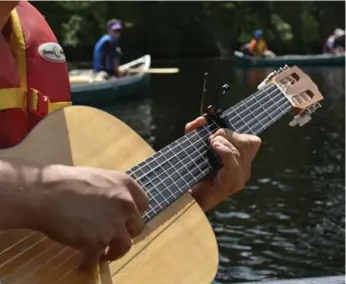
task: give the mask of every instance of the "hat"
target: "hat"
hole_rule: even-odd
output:
[[[345,31],[339,28],[334,30],[334,35],[337,36],[341,36],[345,35]]]
[[[254,33],[254,37],[257,38],[262,36],[263,35],[263,31],[259,29],[260,30],[256,30]]]
[[[120,20],[112,19],[108,21],[107,25],[107,29],[110,30],[121,30],[122,28],[122,24]]]

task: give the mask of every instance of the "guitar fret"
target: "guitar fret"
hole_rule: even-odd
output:
[[[267,108],[264,108],[262,104],[259,103],[257,98],[256,97],[254,98],[257,104],[258,105],[260,106],[258,107],[264,111],[264,115],[265,113],[273,123],[274,121],[274,120],[271,115],[266,109]],[[260,123],[261,129],[262,127],[261,131],[265,130],[265,125],[262,124],[264,123]]]
[[[148,220],[156,215],[165,207],[186,191],[184,190],[190,188],[200,180],[195,177],[201,178],[207,173],[211,172],[213,168],[207,159],[204,158],[204,153],[208,153],[208,146],[205,140],[209,129],[204,128],[192,135],[192,134],[184,136],[178,140],[166,147],[162,154],[165,159],[163,162],[161,158],[161,163],[169,165],[169,168],[162,167],[163,170],[159,176],[150,183],[150,197],[154,201],[149,203],[149,207],[144,216],[145,220]],[[166,180],[170,180],[169,184]],[[166,188],[161,188],[163,186]]]
[[[262,118],[262,116],[258,119],[262,122],[260,124],[259,122],[260,128],[261,129],[256,129],[255,133],[257,134],[266,129],[266,127],[272,124],[276,121],[275,117],[275,113],[274,113],[276,108],[275,109],[275,104],[273,105],[272,106],[270,102],[274,101],[273,100],[273,97],[277,98],[275,97],[277,96],[271,96],[269,93],[268,98],[269,96],[269,100],[267,103],[263,104],[259,103],[257,98],[255,96],[256,103],[258,107],[258,109],[262,109],[263,111],[264,116]],[[270,106],[269,108],[263,107],[267,105],[267,104],[271,105]],[[267,124],[266,119],[269,118],[269,122]],[[272,113],[271,111],[274,106],[274,110]],[[268,92],[264,91],[265,94],[268,94],[266,93]],[[274,114],[274,118],[273,115],[273,113]]]
[[[220,157],[209,150],[208,136],[215,132],[220,127],[215,123],[203,126],[181,137],[155,154],[139,164],[128,170],[128,174],[135,178],[143,187],[147,192],[149,199],[149,207],[143,215],[143,217],[146,222],[155,216],[177,199],[190,188],[222,164]],[[257,134],[261,132],[276,121],[290,109],[290,104],[275,85],[271,85],[266,88],[257,92],[234,106],[223,113],[221,117],[229,122],[230,128],[238,132]]]
[[[268,99],[272,102],[273,102],[273,104],[277,106],[279,110],[283,111],[281,109],[281,108],[283,105],[283,104],[279,104],[274,100],[271,98]],[[286,99],[284,102],[284,104],[287,104],[289,103]],[[281,112],[284,114],[286,113]]]
[[[246,126],[247,129],[251,132],[252,132],[251,128],[249,127],[248,123],[243,120],[241,115],[237,113],[236,109],[233,109],[233,113],[234,112],[236,116],[240,118],[240,121],[238,122],[242,122],[244,126]],[[239,128],[235,126],[234,125],[234,129],[236,132],[240,132],[240,128]]]
[[[257,107],[259,105],[263,107],[267,102],[265,96],[268,95],[266,92],[259,92],[257,96],[254,96],[250,99],[239,106],[243,107],[244,111],[245,112],[249,113],[245,116],[249,116],[249,114],[255,118],[255,120],[259,121],[260,124],[262,124],[261,118],[267,118],[265,113],[261,112],[261,109]],[[271,89],[270,95],[275,96],[273,93],[278,90],[271,86],[267,89]],[[250,128],[252,132],[257,132],[252,129],[253,128],[253,124],[252,127],[247,127]],[[251,124],[252,119],[249,121]],[[268,117],[271,118],[271,116]],[[251,104],[249,103],[252,102]]]
[[[257,95],[253,95],[236,105],[225,112],[224,113],[223,117],[226,118],[233,129],[238,132],[253,134],[257,134],[261,132],[276,121],[290,109],[285,107],[287,107],[289,103],[278,88],[274,84],[264,90],[258,92]],[[232,116],[235,112],[237,116]],[[281,116],[276,115],[279,112]],[[237,118],[242,116],[242,119]]]
[[[204,159],[203,156],[198,157],[198,156],[197,154],[197,158],[199,158],[203,161],[202,162],[200,165],[198,162],[195,162],[195,157],[191,156],[192,160],[192,161],[197,168],[198,168],[202,173],[204,169],[201,168],[202,163],[203,163],[206,162],[207,166],[207,168],[212,168],[208,161],[209,160]],[[193,153],[198,153],[198,149],[193,145],[195,152]]]
[[[196,177],[201,178],[206,177],[204,176],[210,172],[209,168],[206,168],[206,169],[202,171],[197,175],[196,176]],[[153,216],[152,212],[155,216],[158,212],[155,210],[160,208],[157,207],[159,206],[156,206],[152,208],[148,211],[152,211],[147,213],[149,216]],[[187,189],[191,187],[185,187],[183,191],[180,192],[183,193],[184,193],[186,188]],[[175,196],[173,197],[177,197],[179,196]]]
[[[189,186],[189,183],[191,182],[191,178],[190,180],[189,179],[185,180],[184,178],[185,174],[181,174],[180,171],[181,169],[185,169],[187,174],[188,174],[192,177],[194,178],[191,173],[190,173],[188,168],[180,161],[179,160],[178,158],[174,156],[173,159],[168,160],[168,162],[172,167],[173,168],[176,166],[174,165],[178,166],[179,170],[178,171],[181,175],[182,176],[185,183]],[[171,160],[173,160],[173,163],[171,163]],[[178,161],[176,162],[174,164],[174,161]]]
[[[270,96],[269,94],[268,98],[269,96],[269,101],[273,103],[275,105],[280,109],[281,108],[281,104],[278,105],[276,100],[273,99],[273,96]],[[267,95],[267,91],[265,90],[264,89],[264,93]],[[282,95],[280,99],[280,101],[283,97],[284,99],[285,97],[281,94]],[[285,99],[285,103],[286,101],[286,99]]]

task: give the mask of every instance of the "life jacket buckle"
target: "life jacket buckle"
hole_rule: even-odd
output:
[[[38,91],[34,89],[30,89],[29,96],[29,104],[31,111],[35,113],[38,117],[43,117],[49,114],[49,107],[50,101],[48,97],[43,95]]]

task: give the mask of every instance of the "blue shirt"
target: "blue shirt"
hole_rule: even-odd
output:
[[[118,59],[119,55],[117,51],[117,42],[114,38],[107,34],[103,35],[95,45],[93,55],[93,69],[96,71],[113,71],[114,69],[114,60]]]

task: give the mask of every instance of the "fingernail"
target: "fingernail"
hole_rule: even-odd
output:
[[[185,127],[185,128],[189,128],[191,124],[192,123],[187,123]]]

